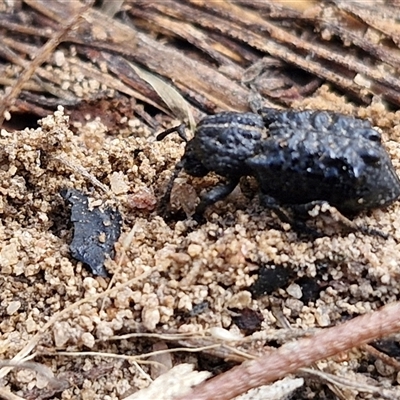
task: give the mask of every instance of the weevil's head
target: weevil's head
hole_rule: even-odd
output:
[[[203,176],[212,171],[219,175],[229,178],[238,178],[248,173],[245,161],[254,155],[259,147],[264,127],[262,118],[256,114],[250,113],[226,112],[204,118],[198,125],[193,139],[188,142],[184,158],[185,163],[184,168],[187,173],[196,176]]]
[[[183,168],[185,172],[192,176],[198,177],[202,177],[208,174],[210,170],[206,168],[202,162],[199,158],[196,149],[197,145],[197,141],[194,138],[186,143],[185,153],[182,160],[183,164]]]

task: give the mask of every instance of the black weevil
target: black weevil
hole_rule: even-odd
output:
[[[263,205],[276,209],[281,205],[310,207],[322,202],[327,202],[346,215],[353,215],[361,211],[385,206],[396,200],[400,194],[400,182],[389,157],[381,142],[381,135],[368,121],[327,111],[285,111],[262,107],[258,114],[252,113],[224,112],[204,118],[198,124],[193,138],[187,142],[184,155],[176,167],[162,204],[168,204],[173,181],[181,169],[193,176],[201,177],[213,172],[225,178],[227,182],[214,188],[203,197],[196,210],[196,215],[201,215],[207,206],[226,197],[237,185],[242,176],[254,176],[259,185]],[[163,132],[157,137],[159,141],[171,132],[178,131],[183,138],[183,126]]]

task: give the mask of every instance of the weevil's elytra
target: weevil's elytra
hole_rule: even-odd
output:
[[[291,111],[278,113],[274,110],[266,109],[260,113],[265,115],[264,120],[270,136],[262,142],[258,154],[248,158],[246,164],[259,183],[261,192],[276,199],[280,204],[303,204],[318,200],[327,201],[344,213],[356,213],[363,210],[382,206],[392,202],[400,196],[400,181],[395,172],[388,154],[381,143],[379,132],[373,129],[368,121],[322,111],[307,111],[299,112]]]
[[[395,201],[400,196],[400,182],[389,157],[381,142],[380,133],[374,129],[368,121],[326,111],[283,111],[264,107],[258,114],[252,113],[225,112],[204,118],[198,125],[194,137],[187,144],[185,153],[177,169],[182,168],[189,174],[195,176],[203,176],[212,171],[226,178],[227,183],[211,190],[202,200],[196,211],[201,214],[207,206],[227,196],[235,187],[243,175],[254,176],[258,182],[261,194],[269,199],[265,204],[272,204],[271,199],[278,205],[305,205],[313,202],[326,201],[344,213],[354,214],[364,210],[380,207]],[[165,200],[169,199],[168,192]]]

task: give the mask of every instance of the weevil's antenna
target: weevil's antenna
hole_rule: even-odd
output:
[[[183,141],[188,142],[188,140],[185,131],[186,125],[183,123],[179,125],[174,127],[169,128],[157,135],[156,140],[159,141],[163,140],[165,137],[172,133],[176,132]]]

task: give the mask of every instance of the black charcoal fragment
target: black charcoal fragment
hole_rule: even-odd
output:
[[[237,315],[233,316],[232,319],[233,321],[240,330],[245,333],[246,336],[253,334],[253,333],[261,330],[261,326],[264,319],[261,313],[257,311],[253,310],[249,308],[245,308],[242,310],[237,310]]]
[[[73,239],[70,245],[70,249],[72,257],[88,266],[94,275],[106,277],[108,273],[104,266],[104,262],[107,256],[112,258],[114,254],[114,245],[120,235],[122,218],[119,211],[107,208],[103,211],[96,207],[92,209],[89,208],[88,197],[80,191],[73,189],[66,189],[61,191],[61,195],[71,206],[71,221],[74,227],[74,232]]]
[[[249,291],[251,292],[254,299],[257,299],[263,296],[271,294],[274,291],[280,288],[282,288],[288,285],[294,274],[290,268],[279,265],[273,266],[268,265],[260,267],[258,274],[258,279],[250,286]]]

